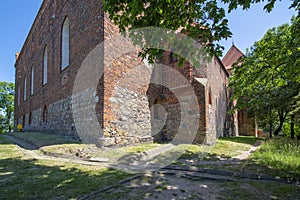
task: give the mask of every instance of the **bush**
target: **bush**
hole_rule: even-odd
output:
[[[283,127],[282,131],[284,135],[285,136],[290,137],[290,124],[289,122],[285,122],[283,125]],[[295,123],[294,128],[295,134],[295,138],[300,137],[300,125],[299,125]]]

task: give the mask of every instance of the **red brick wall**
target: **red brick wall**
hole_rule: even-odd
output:
[[[226,117],[228,110],[228,100],[227,92],[228,74],[224,67],[222,65],[221,61],[216,57],[214,57],[211,62],[208,66],[207,72],[208,74],[208,84],[207,89],[211,89],[211,104],[208,103],[207,106],[208,112],[206,113],[210,116],[208,116],[213,123],[207,125],[209,131],[207,132],[212,131],[212,134],[216,134],[216,138],[217,137],[223,136],[224,132],[224,126],[226,122]]]
[[[238,121],[239,135],[250,136],[255,136],[255,119],[253,117],[249,117],[246,112],[245,110],[241,110],[239,111],[238,112]]]
[[[19,58],[16,62],[16,88],[21,85],[20,100],[21,104],[15,108],[15,120],[20,118],[24,115],[37,110],[43,109],[45,105],[49,106],[61,99],[65,99],[71,95],[74,82],[77,71],[83,61],[90,51],[99,43],[103,41],[103,15],[101,1],[95,0],[70,1],[64,0],[45,0],[43,3],[20,53]],[[63,22],[67,15],[70,21],[70,65],[65,70],[61,71],[61,33]],[[42,84],[43,74],[43,52],[46,44],[48,48],[48,81],[46,85]],[[67,108],[57,112],[49,112],[49,118],[59,118],[61,112],[70,112],[70,107],[69,103],[65,102]],[[34,94],[30,97],[30,70],[32,66],[35,70],[34,75]],[[27,78],[27,99],[24,103],[23,96],[23,84],[25,75]],[[63,127],[52,125],[54,129],[69,129],[63,125]],[[35,122],[37,127],[42,121],[40,117],[39,122]],[[18,96],[16,96],[15,105],[17,105]],[[71,118],[70,113],[64,117]],[[70,123],[72,119],[66,120]],[[24,127],[28,127],[27,123]]]
[[[39,130],[59,132],[65,134],[74,134],[75,130],[72,113],[71,97],[74,83],[77,73],[82,63],[90,52],[105,39],[109,39],[118,31],[102,10],[101,0],[93,0],[70,1],[65,0],[45,0],[37,16],[16,63],[16,88],[20,87],[20,106],[15,106],[15,121],[22,124],[25,115],[25,130]],[[97,116],[106,138],[105,146],[122,145],[149,140],[151,133],[150,117],[154,115],[148,108],[156,102],[161,104],[169,114],[163,131],[167,140],[171,140],[177,132],[179,124],[181,109],[175,96],[168,88],[146,83],[137,88],[125,80],[124,76],[138,65],[143,65],[141,59],[137,57],[137,51],[123,53],[119,58],[115,59],[110,66],[106,66],[103,77],[98,81],[97,92],[99,100],[96,106]],[[211,64],[194,69],[186,61],[180,69],[176,62],[169,62],[170,56],[167,51],[161,61],[181,73],[192,86],[199,102],[194,111],[196,118],[200,112],[199,125],[195,142],[200,143],[213,143],[217,137],[222,135],[227,105],[226,87],[227,75],[218,59],[214,58]],[[67,15],[70,22],[70,66],[61,71],[61,43],[62,25]],[[43,55],[46,44],[48,49],[48,83],[43,85]],[[126,79],[134,82],[141,83],[148,78],[142,70],[138,70],[131,74],[135,79]],[[108,52],[104,52],[104,58],[110,54],[114,54],[127,48],[129,44],[119,44],[119,48],[115,48]],[[34,94],[30,97],[30,70],[34,66]],[[25,75],[27,79],[27,100],[23,101],[23,84]],[[176,81],[171,75],[162,73],[166,82]],[[47,106],[47,120],[43,120],[43,108]],[[208,79],[205,84],[197,82],[194,78]],[[119,95],[125,95],[126,102],[115,102],[121,99]],[[114,106],[120,107],[119,112],[114,112]],[[211,96],[212,102],[209,106],[209,92]],[[17,105],[18,96],[16,96],[15,105]],[[100,64],[99,68],[103,68],[104,64]],[[126,81],[120,84],[119,80]],[[141,131],[144,135],[137,132]],[[125,110],[129,112],[124,114]]]
[[[178,67],[178,62],[169,63],[169,53],[165,53],[162,63],[173,68],[183,75],[193,88],[198,100],[198,105],[193,109],[200,114],[199,119],[199,125],[196,136],[193,143],[201,143],[212,144],[216,142],[216,138],[224,135],[224,126],[226,122],[226,118],[228,106],[227,88],[228,74],[226,70],[220,61],[215,56],[210,63],[202,63],[202,65],[195,68],[191,67],[189,63],[185,62],[182,67]],[[155,140],[160,141],[171,141],[178,131],[180,120],[180,115],[181,109],[178,100],[171,91],[160,86],[151,85],[149,91],[150,105],[157,103],[163,106],[167,113],[168,114],[166,123],[163,129],[156,135]],[[165,81],[178,81],[170,76],[168,80],[168,75],[161,72],[161,75]],[[205,81],[200,83],[197,79]],[[208,102],[210,97],[212,102]]]

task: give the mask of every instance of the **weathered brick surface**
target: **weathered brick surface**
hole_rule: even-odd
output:
[[[228,104],[227,90],[228,74],[226,70],[218,58],[214,57],[210,63],[203,63],[199,66],[195,68],[191,66],[188,62],[185,62],[182,67],[178,67],[178,63],[174,62],[170,62],[168,52],[163,58],[162,63],[167,66],[171,67],[176,70],[185,77],[194,91],[193,93],[197,96],[198,103],[193,109],[199,114],[193,116],[189,113],[188,115],[195,118],[199,118],[199,125],[196,136],[193,141],[195,143],[215,144],[217,138],[224,135],[224,129],[225,127]],[[161,112],[161,115],[165,115],[167,112],[166,122],[163,128],[159,133],[155,135],[155,140],[164,142],[171,141],[178,132],[181,120],[181,109],[178,98],[167,88],[155,85],[150,85],[149,92],[149,98],[150,106],[154,104],[159,104],[164,108],[165,112]],[[164,72],[163,70],[158,73],[165,82],[174,82],[175,86],[178,81],[175,77],[169,76],[170,72]],[[164,116],[159,116],[159,113],[154,113],[151,118],[158,119],[162,119]],[[188,103],[188,97],[180,103]],[[209,98],[211,98],[211,102],[209,102]]]
[[[255,128],[255,121],[253,117],[249,117],[246,112],[245,110],[242,110],[238,112],[238,123],[239,133],[240,135],[251,136],[255,136],[256,129]]]
[[[255,123],[255,119],[247,116],[246,109],[242,109],[244,110],[236,111],[234,114],[234,123],[235,135],[249,135],[253,136],[257,135],[256,132]],[[236,65],[240,57],[244,56],[242,52],[234,45],[232,45],[232,46],[228,51],[224,57],[222,61],[229,72],[230,73],[232,73],[232,69],[233,65]],[[235,105],[236,105],[237,101],[233,101],[231,107]],[[243,101],[247,101],[246,99]]]
[[[95,112],[100,126],[104,131],[99,133],[99,144],[106,147],[129,145],[142,142],[151,141],[153,136],[156,141],[170,141],[175,137],[180,127],[182,113],[190,118],[182,127],[188,127],[194,125],[189,123],[196,119],[199,123],[196,132],[195,143],[213,144],[219,136],[223,135],[228,102],[226,89],[228,74],[220,61],[216,57],[209,63],[195,69],[186,61],[180,69],[177,62],[170,62],[170,54],[166,52],[160,63],[168,66],[177,71],[188,82],[196,96],[197,103],[193,104],[191,95],[185,87],[176,85],[177,79],[167,71],[158,71],[143,62],[137,55],[138,50],[126,51],[131,48],[131,44],[125,42],[117,45],[113,43],[114,35],[119,31],[103,12],[100,0],[93,0],[70,1],[66,0],[45,0],[42,5],[16,63],[16,88],[20,87],[20,105],[15,107],[15,124],[22,123],[25,130],[48,131],[63,134],[76,135],[76,129],[75,122],[82,125],[89,124],[94,120],[86,110],[90,109]],[[65,69],[61,71],[61,30],[66,15],[70,19],[70,65]],[[96,60],[97,66],[78,78],[77,73],[91,51],[105,40],[106,41],[112,40],[113,49],[108,45],[99,50],[99,56]],[[43,52],[46,45],[48,49],[48,83],[43,86]],[[35,70],[34,85],[34,94],[30,96],[30,71],[33,66]],[[27,79],[27,101],[23,100],[23,85],[25,76]],[[159,77],[170,88],[149,82]],[[188,131],[179,137],[184,141],[191,135]],[[93,75],[102,73],[104,76],[91,80]],[[121,54],[108,65],[107,60]],[[87,90],[91,85],[95,87],[95,92]],[[174,92],[185,98],[179,100]],[[92,98],[85,100],[90,93],[94,94]],[[77,107],[72,107],[72,102],[78,102]],[[72,112],[83,113],[73,117]],[[162,106],[151,109],[154,104]],[[74,83],[80,85],[73,90]],[[16,96],[15,105],[17,105],[18,96]],[[76,94],[72,97],[72,91]],[[165,123],[159,124],[165,119]]]
[[[15,119],[20,119],[26,114],[32,112],[36,113],[36,110],[43,109],[46,104],[48,111],[49,118],[47,126],[41,126],[38,128],[48,130],[48,127],[62,133],[69,133],[69,130],[73,130],[70,103],[70,97],[75,78],[77,71],[84,59],[93,48],[99,43],[103,41],[103,15],[101,1],[95,0],[72,1],[64,0],[46,0],[43,3],[28,36],[17,60],[15,65],[16,69],[16,86],[21,86],[20,99],[21,104],[15,108]],[[67,15],[70,21],[70,65],[63,71],[61,71],[61,30],[63,22]],[[43,76],[43,52],[46,45],[48,49],[48,83],[44,86],[42,82]],[[34,94],[30,96],[30,76],[31,67],[35,68],[34,77]],[[38,117],[37,114],[34,119],[34,128],[27,123],[23,125],[25,129],[30,128],[36,129],[37,125],[42,121],[42,116]],[[27,79],[27,100],[23,102],[23,85],[25,76]],[[17,105],[18,95],[14,104]]]
[[[222,67],[222,63],[218,58],[214,57],[208,66],[207,71],[208,84],[207,85],[207,98],[211,98],[211,102],[206,103],[208,118],[211,124],[207,124],[208,129],[207,132],[208,137],[213,137],[208,139],[207,143],[214,143],[215,138],[213,136],[215,133],[217,137],[223,136],[224,132],[224,126],[226,122],[226,118],[228,105],[227,89],[228,77],[227,71]],[[209,90],[211,91],[209,95]]]

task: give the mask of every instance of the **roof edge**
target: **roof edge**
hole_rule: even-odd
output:
[[[238,48],[233,44],[226,53],[222,60],[223,61],[226,56],[227,56],[230,51],[231,48],[234,48],[244,56],[245,54]]]
[[[220,63],[221,67],[226,74],[227,77],[231,76],[230,75],[228,71],[219,57],[215,55],[214,57],[216,58],[219,63]]]
[[[47,2],[48,2],[47,0],[43,0],[43,1],[39,9],[35,18],[34,19],[33,24],[32,24],[28,34],[27,35],[27,36],[24,43],[23,44],[20,52],[19,53],[19,57],[20,59],[20,57],[24,51],[24,49],[27,43],[28,43],[29,37],[31,34],[36,23],[38,18],[40,17],[41,13],[43,13],[43,11]],[[16,66],[18,63],[19,59],[18,59],[17,59],[14,65],[16,68]]]

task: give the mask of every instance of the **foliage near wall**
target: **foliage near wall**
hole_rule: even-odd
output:
[[[14,87],[15,87],[13,83],[1,82],[0,83],[0,132],[3,133],[8,131],[11,132],[13,125],[14,97]]]

